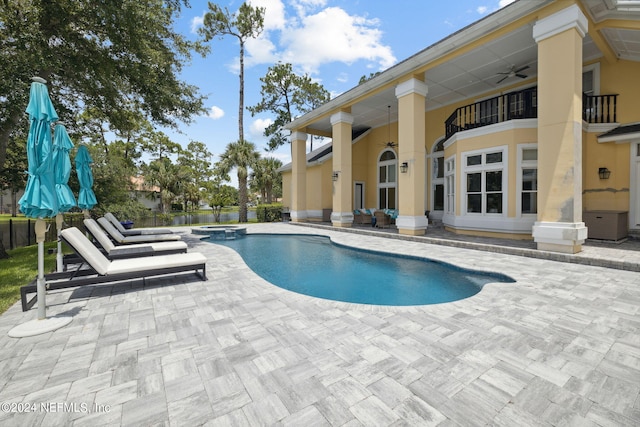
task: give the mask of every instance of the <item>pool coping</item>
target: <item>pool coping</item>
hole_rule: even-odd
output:
[[[408,241],[433,244],[452,247],[476,250],[501,254],[513,255],[553,261],[609,268],[628,271],[640,272],[640,259],[636,261],[623,260],[607,258],[597,258],[583,253],[573,254],[569,254],[546,251],[534,249],[495,245],[483,243],[447,239],[424,236],[413,236],[356,228],[339,228],[327,225],[312,223],[298,223],[292,222],[288,224],[304,227],[358,234]]]

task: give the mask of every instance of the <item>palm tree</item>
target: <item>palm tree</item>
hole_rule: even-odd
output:
[[[249,169],[254,167],[260,157],[259,151],[258,153],[254,144],[245,140],[240,140],[228,144],[224,153],[220,156],[219,167],[222,174],[227,175],[229,171],[235,167],[237,171],[239,199],[239,223],[247,222],[247,180],[249,173]]]
[[[274,186],[281,180],[281,174],[277,170],[282,166],[282,162],[278,159],[271,157],[261,158],[257,163],[251,176],[252,184],[262,194],[262,200],[266,201],[266,203],[272,203]]]

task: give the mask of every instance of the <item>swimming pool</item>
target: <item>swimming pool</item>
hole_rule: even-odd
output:
[[[230,247],[240,254],[245,262],[253,271],[272,284],[291,291],[315,297],[353,303],[400,306],[444,303],[467,298],[479,292],[484,284],[492,282],[515,282],[503,274],[483,273],[462,269],[451,265],[422,258],[404,256],[351,248],[333,243],[325,236],[305,235],[249,234],[234,240],[212,240],[213,243]]]

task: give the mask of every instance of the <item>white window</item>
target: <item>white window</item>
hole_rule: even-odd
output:
[[[465,197],[464,198],[466,213],[471,214],[506,214],[506,181],[507,147],[498,147],[493,149],[463,153],[462,159]]]
[[[380,209],[396,209],[397,195],[396,189],[397,183],[397,160],[395,152],[391,150],[385,150],[379,158],[378,167],[378,193],[379,198],[378,207]]]
[[[517,188],[517,207],[519,215],[537,214],[537,192],[538,181],[537,177],[538,167],[538,153],[536,144],[524,144],[518,146],[518,165]]]
[[[445,162],[445,191],[446,195],[445,200],[445,212],[448,214],[455,215],[455,157],[450,157]]]

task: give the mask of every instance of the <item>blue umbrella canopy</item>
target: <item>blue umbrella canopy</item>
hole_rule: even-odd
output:
[[[76,205],[76,200],[73,193],[68,185],[68,181],[71,173],[71,164],[69,152],[74,146],[69,137],[65,127],[61,124],[57,124],[54,129],[53,150],[54,175],[56,192],[59,212],[66,212]]]
[[[30,124],[27,142],[28,176],[25,192],[19,201],[20,209],[27,217],[37,218],[54,217],[58,212],[58,207],[55,190],[53,167],[51,134],[50,125],[59,118],[50,99],[46,85],[35,81],[31,85],[29,103],[26,109],[30,119]]]
[[[91,168],[91,164],[93,161],[86,146],[80,145],[77,151],[75,159],[76,171],[80,185],[80,190],[78,198],[78,207],[84,210],[88,210],[97,204],[97,201],[94,193],[92,189],[93,183],[93,176]]]

